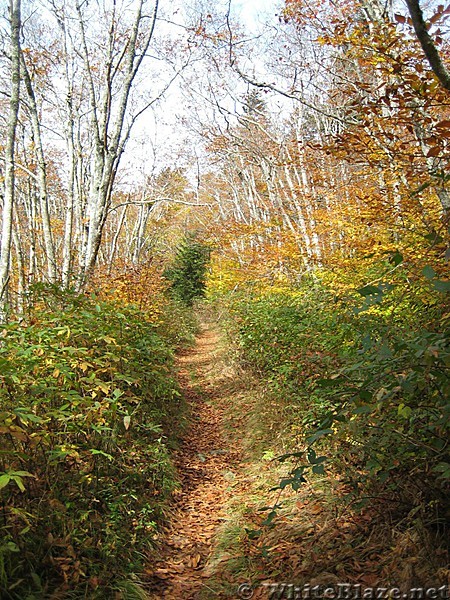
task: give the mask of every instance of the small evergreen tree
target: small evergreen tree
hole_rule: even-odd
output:
[[[197,241],[194,235],[188,233],[179,246],[174,259],[170,267],[165,271],[164,276],[171,282],[170,293],[176,298],[188,306],[192,306],[193,302],[196,298],[204,297],[206,286],[206,274],[207,268],[210,258],[210,248]]]

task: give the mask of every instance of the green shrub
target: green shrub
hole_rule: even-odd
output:
[[[421,281],[405,293],[405,288],[392,288],[381,303],[368,302],[366,293],[363,307],[354,293],[343,303],[318,284],[306,286],[291,293],[254,297],[234,294],[227,328],[243,362],[266,381],[268,403],[277,405],[284,421],[279,424],[290,450],[283,458],[290,456],[301,463],[280,485],[297,487],[305,481],[304,475],[308,470],[322,475],[327,467],[339,473],[340,479],[347,482],[349,493],[358,501],[383,494],[406,512],[420,508],[433,513],[432,520],[441,524],[450,518],[444,502],[450,480],[450,457],[448,449],[450,380],[449,376],[450,356],[448,329],[443,296],[421,288]]]
[[[210,249],[206,246],[195,239],[194,235],[187,235],[177,249],[176,255],[169,268],[165,271],[164,275],[171,283],[170,288],[170,292],[172,296],[188,306],[192,306],[195,299],[204,297],[206,286],[206,276],[207,268],[210,258]]]
[[[139,570],[144,552],[150,547],[170,495],[177,483],[167,444],[175,437],[183,406],[174,376],[172,353],[156,332],[155,326],[144,321],[138,310],[46,288],[37,291],[33,301],[35,307],[25,320],[2,326],[0,350],[0,429],[1,449],[0,469],[2,541],[0,545],[0,589],[2,598],[25,598],[26,593],[70,589],[88,589],[91,597],[110,597],[114,584],[128,573]]]
[[[432,507],[433,519],[449,519],[444,500],[450,481],[450,455],[448,449],[450,426],[450,380],[448,373],[450,362],[449,331],[411,331],[398,335],[386,329],[386,334],[377,340],[366,337],[356,359],[347,364],[335,378],[319,382],[341,400],[341,404],[325,425],[330,426],[334,420],[335,437],[341,441],[347,462],[359,468],[347,470],[346,476],[353,490],[361,489],[368,490],[384,484],[408,506]]]
[[[351,326],[334,309],[332,297],[324,290],[317,287],[299,294],[272,294],[255,298],[234,296],[228,327],[229,333],[234,338],[242,362],[265,379],[268,383],[269,389],[280,400],[285,399],[302,420],[315,422],[330,408],[327,393],[316,396],[316,403],[312,402],[314,382],[321,374],[332,372],[342,363],[343,357],[352,352],[351,341]]]
[[[199,330],[199,325],[197,317],[192,307],[174,298],[168,301],[164,308],[164,311],[159,320],[157,328],[157,332],[166,343],[171,347],[175,349],[182,349],[193,345],[195,341],[195,336]]]

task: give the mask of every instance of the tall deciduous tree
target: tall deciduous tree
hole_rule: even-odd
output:
[[[132,127],[137,115],[126,125],[125,117],[133,81],[145,57],[154,33],[158,8],[158,0],[154,2],[149,14],[147,14],[148,4],[145,0],[139,0],[134,7],[134,14],[129,30],[125,32],[117,30],[116,21],[115,4],[111,13],[107,40],[105,68],[99,82],[94,79],[94,68],[86,34],[86,17],[83,3],[77,2],[76,8],[81,36],[81,52],[83,57],[88,84],[88,89],[94,145],[92,159],[91,176],[87,212],[87,237],[82,260],[82,282],[86,281],[95,266],[98,254],[117,169]]]
[[[18,118],[20,86],[20,38],[21,16],[21,0],[10,0],[10,22],[11,26],[10,45],[11,72],[10,99],[5,150],[5,165],[2,222],[2,234],[0,250],[0,317],[3,317],[10,273],[10,268],[12,237],[13,207],[14,207],[15,159],[16,130]]]
[[[30,116],[36,161],[36,181],[38,190],[39,202],[42,224],[43,235],[47,264],[47,275],[50,282],[55,283],[57,279],[57,269],[54,242],[52,234],[49,207],[47,185],[47,173],[43,143],[41,132],[41,127],[36,99],[30,75],[22,53],[21,54],[21,74],[27,96],[27,106]]]

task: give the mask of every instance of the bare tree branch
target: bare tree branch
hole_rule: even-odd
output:
[[[445,89],[450,91],[450,73],[443,63],[433,40],[428,32],[427,26],[424,20],[423,13],[419,4],[419,0],[405,0],[408,8],[416,34],[428,61],[433,71],[440,82]]]
[[[187,201],[179,200],[167,197],[161,197],[154,199],[150,200],[134,201],[129,201],[122,203],[116,205],[108,210],[108,214],[122,207],[130,205],[134,205],[157,204],[162,202],[166,202],[185,205],[195,207],[211,207],[211,204],[203,203],[192,203]]]
[[[339,117],[336,115],[328,112],[309,102],[302,96],[287,92],[277,87],[273,84],[265,82],[259,82],[251,78],[247,75],[241,72],[239,68],[235,65],[233,65],[235,69],[238,73],[246,82],[255,87],[265,89],[269,89],[283,96],[297,101],[315,112],[340,123],[348,125],[354,123],[353,121]]]

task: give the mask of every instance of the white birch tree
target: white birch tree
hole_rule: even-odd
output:
[[[0,249],[0,319],[4,319],[10,271],[13,215],[15,190],[15,154],[16,132],[18,118],[20,87],[20,39],[21,17],[21,0],[10,0],[10,18],[11,34],[10,41],[11,77],[9,111],[7,123],[7,132],[5,149],[3,207],[2,212],[2,233]]]

